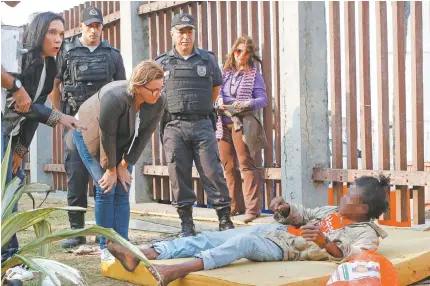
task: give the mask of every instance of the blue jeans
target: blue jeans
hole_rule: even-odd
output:
[[[16,235],[13,235],[10,241],[1,251],[1,260],[2,262],[6,260],[18,251],[19,245]],[[6,179],[6,185],[17,175],[23,182],[25,175],[25,160],[22,161],[22,165],[21,169],[14,176],[12,173],[12,151],[9,157]],[[9,137],[5,137],[3,131],[3,120],[1,123],[1,159],[3,164],[3,160],[9,141]],[[13,209],[13,213],[18,211],[18,204],[16,204]]]
[[[74,130],[72,134],[73,138],[73,142],[77,149],[82,160],[93,179],[96,187],[95,198],[95,216],[97,225],[107,228],[112,228],[124,238],[128,240],[128,232],[130,217],[129,186],[126,192],[119,180],[109,193],[104,194],[104,190],[98,183],[106,171],[101,167],[99,162],[90,154],[85,144],[81,131]],[[100,248],[102,249],[106,248],[106,241],[105,237],[100,237]],[[132,164],[128,166],[127,170],[131,173],[133,168]],[[122,154],[117,154],[117,158],[122,161]]]
[[[196,257],[203,259],[204,269],[207,270],[222,267],[242,258],[254,261],[266,262],[267,261],[280,261],[284,259],[283,250],[273,242],[263,236],[265,232],[280,229],[286,230],[286,226],[271,224],[253,226],[236,228],[220,232],[203,232],[196,236],[179,238],[171,241],[163,241],[154,243],[152,247],[159,255],[156,260],[176,258]]]

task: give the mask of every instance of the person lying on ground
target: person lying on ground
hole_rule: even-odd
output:
[[[350,187],[347,194],[341,200],[339,206],[327,206],[310,209],[300,205],[287,203],[281,198],[276,198],[272,201],[271,206],[275,213],[274,218],[280,224],[267,224],[244,227],[218,232],[203,232],[196,236],[179,238],[171,241],[163,241],[154,243],[150,248],[142,249],[142,253],[150,260],[161,260],[175,258],[195,257],[194,259],[180,264],[164,265],[153,265],[161,277],[163,286],[192,272],[222,267],[242,258],[252,261],[270,261],[327,260],[341,262],[354,256],[366,250],[377,250],[379,243],[379,237],[385,238],[387,234],[372,221],[388,210],[384,187],[388,185],[388,179],[381,176],[379,180],[373,177],[364,176],[359,178]],[[122,264],[125,269],[131,272],[138,266],[139,260],[136,256],[118,243],[108,242],[108,249]]]

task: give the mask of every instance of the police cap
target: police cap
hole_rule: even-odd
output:
[[[189,14],[185,13],[175,14],[174,16],[171,23],[171,28],[175,27],[177,29],[181,29],[186,27],[190,27],[194,29],[196,29],[196,19]]]
[[[82,10],[81,17],[81,23],[82,21],[85,25],[89,25],[94,23],[98,23],[103,24],[103,16],[100,10],[100,9],[97,8],[92,6],[89,6]]]

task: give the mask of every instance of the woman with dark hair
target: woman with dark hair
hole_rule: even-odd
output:
[[[23,157],[28,151],[31,141],[40,122],[52,127],[59,123],[74,128],[82,128],[81,123],[73,117],[65,115],[44,105],[52,88],[55,76],[57,72],[55,58],[62,44],[64,36],[64,19],[58,14],[50,12],[45,12],[37,15],[29,25],[24,35],[23,46],[27,51],[22,58],[22,72],[15,77],[12,88],[8,89],[6,105],[2,114],[2,136],[3,148],[6,148],[8,140],[12,139],[12,153],[9,158],[6,184],[16,176],[23,180],[24,176],[24,166]],[[20,113],[15,108],[16,103],[12,94],[23,87],[30,97],[32,102],[28,113]],[[18,242],[15,235],[6,249],[2,249],[2,262],[14,254],[18,249]],[[24,279],[24,271],[10,270],[7,279]],[[14,211],[18,210],[16,206]]]
[[[55,58],[62,44],[64,33],[64,19],[58,14],[50,12],[45,12],[37,15],[29,25],[24,35],[23,42],[23,46],[27,51],[22,57],[22,73],[16,76],[13,88],[8,90],[6,104],[2,120],[2,139],[7,142],[7,137],[12,137],[12,170],[11,174],[16,174],[19,169],[23,170],[22,165],[22,158],[28,151],[31,141],[38,126],[39,122],[52,127],[59,123],[74,128],[78,128],[82,126],[75,118],[61,113],[45,106],[46,101],[54,80],[56,72],[56,67]],[[12,96],[13,92],[21,87],[25,88],[33,103],[27,113],[21,113],[14,110],[15,101]]]
[[[257,49],[249,36],[242,36],[236,40],[228,56],[223,69],[223,82],[217,102],[218,112],[218,118],[216,134],[221,160],[223,165],[231,199],[231,215],[246,213],[244,223],[250,222],[260,215],[262,204],[262,191],[261,176],[254,159],[254,153],[265,146],[267,142],[264,131],[256,113],[267,105],[267,99],[264,79],[257,69],[256,64],[262,62],[256,53]]]

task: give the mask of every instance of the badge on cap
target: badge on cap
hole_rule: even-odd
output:
[[[89,11],[89,14],[94,16],[97,15],[98,15],[98,13],[96,9],[93,9]]]
[[[190,19],[186,16],[185,15],[182,19],[181,17],[181,21],[186,22],[190,22]]]
[[[199,76],[205,76],[206,74],[206,66],[197,66],[197,72]]]

